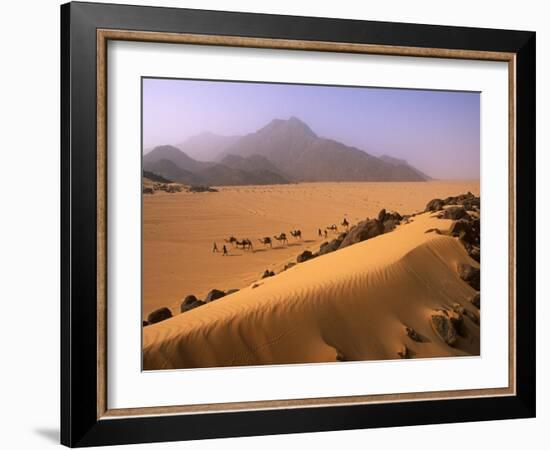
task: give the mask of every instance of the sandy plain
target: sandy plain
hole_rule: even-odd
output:
[[[317,236],[319,230],[335,223],[342,232],[341,223],[345,217],[352,225],[368,217],[375,217],[382,208],[408,214],[423,210],[428,200],[469,192],[479,195],[479,181],[465,181],[330,183],[308,183],[284,185],[230,187],[219,187],[219,192],[193,193],[185,192],[170,194],[159,191],[154,195],[145,195],[143,199],[143,259],[142,263],[143,295],[142,311],[144,319],[153,310],[165,306],[178,314],[181,300],[191,293],[202,299],[213,288],[223,290],[240,289],[258,280],[266,269],[277,273],[289,262],[295,262],[297,255],[305,250],[315,251],[326,238]],[[230,256],[212,252],[214,241],[221,251],[225,239],[232,235],[239,239],[249,238],[253,243],[254,251],[245,251],[226,244]],[[285,232],[289,239],[288,245],[282,246],[272,236]],[[273,248],[263,245],[257,240],[267,236],[273,238]],[[296,229],[302,230],[302,239],[294,239],[289,233]],[[337,236],[338,232],[327,231],[329,240]]]

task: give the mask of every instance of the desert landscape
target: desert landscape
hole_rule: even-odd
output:
[[[321,136],[299,117],[276,118],[247,133],[224,135],[206,132],[193,135],[179,143],[158,145],[143,149],[142,256],[142,358],[144,370],[183,369],[217,367],[445,357],[476,356],[480,354],[480,226],[479,135],[475,126],[465,135],[464,123],[450,123],[455,114],[446,97],[439,100],[447,112],[451,134],[444,139],[441,150],[417,131],[409,131],[408,139],[393,139],[384,130],[378,134],[403,147],[399,156],[376,155],[336,139]],[[423,161],[455,179],[434,178],[401,156],[405,153],[416,157],[424,151],[411,143],[415,135],[426,148]],[[417,123],[429,130],[434,120],[431,108]],[[469,97],[472,112],[479,108],[478,97]],[[411,107],[427,93],[418,93],[409,100]],[[402,129],[409,127],[410,116],[403,116]],[[468,151],[456,151],[459,144]]]

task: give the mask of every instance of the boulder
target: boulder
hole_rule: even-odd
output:
[[[200,300],[196,300],[195,302],[188,303],[185,303],[185,299],[180,306],[180,312],[183,313],[196,308],[205,304],[206,303]]]
[[[302,263],[307,261],[313,258],[314,257],[311,251],[307,250],[298,255],[297,260],[298,263]]]
[[[296,265],[296,263],[292,262],[290,262],[286,264],[285,265],[283,269],[283,271],[285,271]]]
[[[147,321],[151,324],[157,323],[163,321],[172,317],[172,314],[169,308],[165,307],[164,307],[151,312],[148,316]]]
[[[337,239],[331,240],[330,244],[329,242],[322,243],[318,253],[319,256],[330,253],[334,251],[339,249],[341,244],[343,241],[343,239]]]
[[[265,278],[274,276],[275,274],[274,272],[267,269],[266,269],[262,275],[261,277],[262,279]]]
[[[342,242],[339,248],[343,248],[372,238],[378,236],[384,232],[384,227],[378,220],[374,219],[369,219],[371,220],[366,220],[359,223],[351,229],[346,237]]]
[[[436,234],[441,235],[441,231],[439,229],[435,228],[431,228],[427,230],[426,229],[425,234],[427,233],[431,233],[432,232]]]
[[[467,249],[468,253],[469,256],[473,259],[478,262],[480,262],[480,248],[476,246],[471,246],[471,247]]]
[[[459,277],[473,288],[479,291],[480,287],[480,269],[473,266],[469,264],[459,263],[457,266],[457,270]]]
[[[394,219],[388,219],[383,222],[383,227],[384,231],[382,232],[386,233],[394,230],[396,226],[397,226],[399,222]]]
[[[444,203],[442,199],[436,198],[437,199],[432,199],[426,206],[425,210],[426,212],[435,211],[439,211],[443,209]]]
[[[422,339],[414,329],[410,327],[406,327],[406,329],[405,329],[408,336],[409,337],[414,341],[418,342],[422,342]]]
[[[225,292],[222,291],[217,289],[212,289],[207,295],[205,301],[207,303],[216,300],[225,296],[226,295]]]
[[[458,220],[469,216],[465,209],[461,206],[452,206],[445,209],[443,216],[444,219]]]
[[[399,223],[403,218],[399,213],[391,211],[389,212],[384,209],[383,209],[379,212],[378,217],[378,221],[382,223],[387,222],[385,221],[393,220],[395,223]]]
[[[454,326],[449,317],[443,314],[435,314],[431,316],[431,322],[434,330],[441,338],[444,342],[451,346],[455,345],[458,339],[457,332]]]
[[[480,309],[480,294],[479,292],[475,294],[469,299],[470,303],[478,309]]]
[[[192,295],[188,295],[182,302],[180,306],[180,312],[185,312],[205,304],[206,303],[202,301],[197,299],[196,296]]]
[[[185,305],[194,303],[198,301],[197,297],[194,295],[187,295],[182,302],[182,305]]]

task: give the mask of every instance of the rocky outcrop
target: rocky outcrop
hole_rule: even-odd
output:
[[[207,295],[205,299],[206,304],[207,303],[213,301],[214,301],[225,296],[226,295],[225,292],[217,289],[212,289]]]
[[[351,228],[347,235],[342,242],[339,248],[344,248],[351,245],[376,237],[384,232],[384,227],[382,223],[376,219],[369,219],[358,223],[358,224]]]
[[[480,286],[480,269],[469,264],[459,263],[457,266],[457,270],[459,277],[473,288],[479,292]]]
[[[147,321],[151,324],[157,323],[163,321],[172,317],[172,314],[169,308],[165,307],[164,307],[151,312],[148,316]]]
[[[307,250],[298,255],[297,260],[298,263],[302,263],[314,258],[314,256],[312,252],[308,250]]]

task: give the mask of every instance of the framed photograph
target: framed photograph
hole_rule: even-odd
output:
[[[535,32],[531,32],[71,2],[61,7],[62,341],[62,443],[71,447],[535,417]]]

